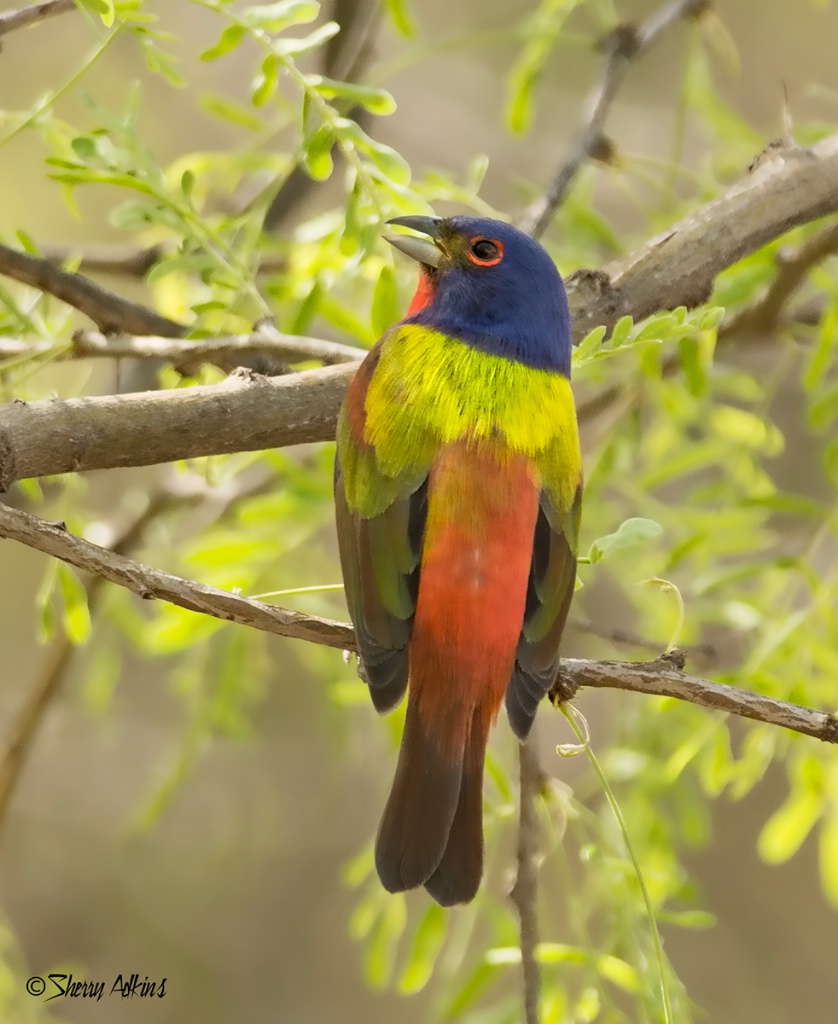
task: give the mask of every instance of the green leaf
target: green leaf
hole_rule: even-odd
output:
[[[641,981],[635,968],[624,960],[608,954],[603,954],[596,958],[596,965],[600,975],[627,993],[639,993],[642,989]]]
[[[310,84],[320,95],[329,100],[339,97],[349,100],[353,105],[360,105],[373,114],[382,115],[388,115],[396,111],[396,102],[390,93],[383,89],[353,83],[336,81],[319,75],[311,75],[307,78]]]
[[[78,157],[84,161],[89,161],[95,159],[100,156],[100,152],[97,140],[89,136],[79,136],[71,140],[71,147]]]
[[[707,331],[714,330],[722,321],[726,311],[723,306],[716,306],[705,309],[701,314],[698,321],[698,329],[701,331]]]
[[[318,181],[325,180],[331,175],[333,168],[332,149],[335,143],[334,135],[331,128],[327,125],[322,125],[305,144],[303,152],[304,165],[311,178]]]
[[[633,326],[633,318],[630,316],[623,316],[618,320],[613,329],[609,341],[610,347],[614,349],[618,348],[627,341],[631,333]]]
[[[533,114],[533,93],[568,17],[580,0],[542,0],[537,10],[527,21],[525,27],[527,42],[509,74],[508,84],[510,93],[506,109],[507,122],[514,132],[525,132],[530,128]]]
[[[264,122],[249,107],[223,95],[207,92],[201,94],[198,101],[202,109],[221,120],[247,128],[254,131],[261,130]]]
[[[832,424],[838,414],[838,381],[833,381],[825,387],[811,404],[808,411],[809,424],[816,430],[823,430]]]
[[[58,568],[61,563],[56,560],[50,560],[43,579],[38,589],[35,599],[35,606],[39,613],[39,637],[43,644],[53,639],[55,632],[55,618],[54,597],[58,581]]]
[[[598,349],[601,345],[607,331],[606,326],[598,326],[589,332],[574,350],[574,360],[583,360]]]
[[[431,903],[420,920],[410,941],[410,956],[398,983],[399,991],[406,995],[412,995],[422,990],[431,978],[438,956],[446,937],[446,915],[441,906]]]
[[[143,229],[155,221],[154,215],[148,203],[135,200],[130,200],[119,204],[108,213],[108,222],[115,227],[127,230]]]
[[[216,45],[200,53],[200,60],[207,62],[215,61],[228,54],[238,47],[246,35],[246,28],[238,24],[231,24],[224,29]]]
[[[82,7],[90,11],[101,18],[106,27],[110,27],[113,23],[115,14],[114,5],[114,0],[76,0]]]
[[[392,148],[374,140],[353,120],[348,118],[338,118],[335,123],[336,130],[341,139],[351,144],[367,155],[370,161],[381,173],[385,181],[402,186],[409,184],[411,177],[410,167],[402,157]]]
[[[416,33],[416,26],[410,12],[407,0],[383,0],[384,5],[388,15],[397,31],[407,37],[413,37]]]
[[[803,379],[804,388],[808,391],[812,391],[821,384],[827,372],[832,364],[835,345],[838,334],[838,297],[829,304],[822,317],[818,332],[817,343],[812,352],[805,371]]]
[[[645,542],[661,535],[662,527],[655,521],[644,518],[630,518],[625,520],[615,532],[604,536],[594,541],[588,555],[591,563],[599,562],[622,550]]]
[[[255,107],[263,107],[273,95],[276,90],[281,67],[280,60],[275,54],[270,53],[262,61],[260,73],[254,84],[251,95],[252,102]]]
[[[659,911],[659,920],[664,923],[691,930],[708,930],[714,928],[718,922],[718,918],[710,912],[699,910],[690,910],[688,911]]]
[[[777,864],[785,862],[796,853],[821,815],[823,807],[823,795],[813,790],[795,791],[766,823],[758,838],[757,847],[760,857],[769,864]]]
[[[313,31],[307,36],[300,38],[291,38],[283,37],[275,41],[273,45],[276,53],[281,56],[298,56],[316,50],[339,32],[340,28],[336,22],[328,22]]]
[[[821,880],[825,894],[833,905],[838,909],[838,808],[833,808],[831,813],[826,817],[821,826],[819,838],[819,864]]]
[[[758,451],[769,456],[777,455],[783,450],[784,444],[782,435],[775,425],[762,416],[756,415],[750,411],[726,405],[717,405],[710,414],[710,423],[715,431],[727,441]]]
[[[695,338],[691,337],[684,337],[678,341],[682,370],[683,368],[689,390],[692,395],[698,397],[706,393],[707,383],[707,377],[703,363],[701,343]]]
[[[278,33],[293,25],[310,23],[317,18],[321,6],[312,0],[281,0],[281,2],[250,7],[242,11],[242,16],[249,26],[272,33]]]
[[[40,251],[37,245],[31,236],[27,232],[22,229],[16,229],[16,236],[24,251],[32,255],[39,255]]]
[[[399,305],[393,268],[386,264],[381,271],[374,292],[371,311],[371,322],[373,334],[379,336],[400,319],[401,311]]]
[[[385,897],[386,901],[383,912],[377,921],[367,945],[364,967],[367,980],[371,987],[380,990],[387,986],[392,975],[398,942],[406,926],[407,914],[404,894],[399,893]]]
[[[342,872],[343,882],[349,887],[355,889],[364,883],[373,873],[375,869],[373,844],[369,843],[345,866]],[[362,690],[367,687],[357,687]]]
[[[61,562],[58,567],[58,582],[64,605],[62,619],[64,630],[69,640],[75,645],[83,645],[88,640],[91,630],[91,623],[88,602],[87,593],[83,585],[70,566]]]

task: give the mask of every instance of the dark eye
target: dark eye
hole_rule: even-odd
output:
[[[490,239],[481,237],[472,241],[471,248],[471,254],[476,262],[487,264],[493,264],[499,261],[502,255],[502,251],[498,243]]]

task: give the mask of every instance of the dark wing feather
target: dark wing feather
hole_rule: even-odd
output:
[[[536,524],[524,621],[516,656],[516,662],[506,695],[506,706],[511,728],[521,740],[527,738],[539,704],[555,680],[559,664],[559,648],[575,586],[578,533],[581,510],[581,484],[571,509],[563,513],[552,504],[546,492],[541,493],[539,512]]]
[[[374,706],[381,713],[391,710],[403,698],[408,678],[408,642],[411,632],[418,588],[419,568],[427,505],[427,481],[421,481],[413,492],[392,502],[381,514],[368,519],[350,511],[347,505],[340,460],[336,457],[335,470],[336,520],[341,564],[348,607],[356,630],[359,655],[364,667]]]

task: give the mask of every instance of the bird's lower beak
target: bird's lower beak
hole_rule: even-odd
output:
[[[440,227],[441,218],[426,216],[405,216],[391,219],[386,224],[406,227],[430,237],[428,239],[407,235],[384,235],[385,239],[402,252],[421,263],[435,268],[439,266],[442,254],[439,244],[441,237]]]

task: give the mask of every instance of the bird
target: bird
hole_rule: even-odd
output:
[[[358,654],[374,707],[382,714],[394,709],[408,693],[404,728],[393,782],[375,842],[375,864],[383,887],[394,894],[422,886],[442,907],[471,902],[477,894],[483,874],[483,775],[489,732],[504,702],[513,733],[526,742],[539,704],[557,677],[560,641],[574,590],[582,496],[582,464],[575,407],[570,385],[572,339],[570,315],[563,280],[547,251],[528,235],[497,219],[462,215],[443,218],[411,214],[387,222],[416,233],[385,236],[391,244],[419,263],[419,283],[405,318],[388,330],[368,353],[350,383],[338,417],[334,488],[338,545],[348,609],[355,629]]]

